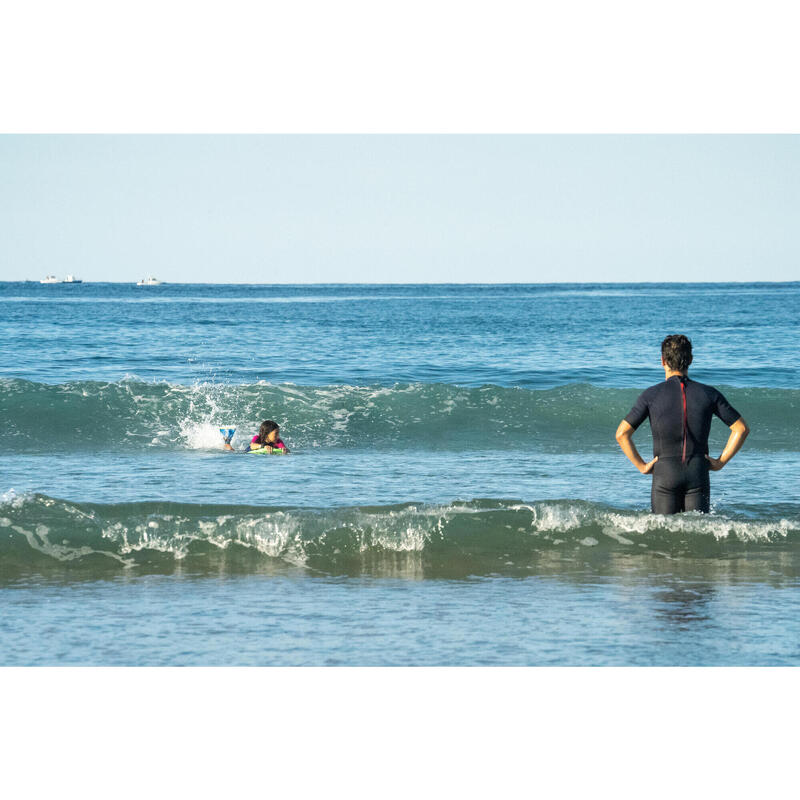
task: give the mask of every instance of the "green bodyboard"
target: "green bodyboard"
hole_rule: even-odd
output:
[[[260,448],[258,449],[245,451],[249,454],[276,455],[285,455],[289,453],[285,450],[280,448]]]

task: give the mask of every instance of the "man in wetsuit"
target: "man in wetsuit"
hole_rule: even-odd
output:
[[[662,364],[665,371],[665,381],[650,387],[643,392],[617,429],[616,439],[625,454],[643,475],[652,473],[651,508],[653,513],[668,514],[693,510],[708,512],[710,503],[709,470],[718,471],[738,452],[749,432],[748,426],[740,415],[717,389],[689,379],[687,372],[692,360],[691,341],[684,335],[666,336],[661,346]],[[732,430],[727,443],[718,460],[708,455],[708,437],[713,414],[717,415]],[[640,424],[649,416],[653,440],[653,459],[646,464],[636,449],[631,437]]]

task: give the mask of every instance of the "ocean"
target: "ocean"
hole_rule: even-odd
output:
[[[800,665],[800,362],[800,283],[475,285],[213,285],[53,284],[0,282],[0,665]],[[660,517],[649,514],[650,477],[638,474],[614,442],[615,429],[642,389],[663,379],[659,342],[669,333],[686,333],[695,345],[691,377],[718,387],[753,430],[739,455],[712,479],[712,513]],[[287,457],[248,456],[241,452],[263,419],[275,419],[292,454]],[[715,418],[710,452],[720,454],[729,430]],[[236,427],[235,453],[223,451],[220,426]],[[633,438],[643,456],[651,451],[648,423]]]

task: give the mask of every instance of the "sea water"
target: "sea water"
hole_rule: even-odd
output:
[[[0,283],[0,664],[509,665],[800,664],[800,362],[800,284],[665,284],[330,286],[161,285]],[[712,474],[712,513],[660,517],[649,514],[650,477],[640,475],[620,452],[613,433],[642,388],[662,380],[659,343],[668,333],[686,333],[694,343],[693,379],[718,386],[753,429],[742,451],[722,472]],[[290,457],[247,456],[240,451],[266,418],[279,422]],[[712,455],[721,452],[729,430],[715,419],[710,444]],[[235,453],[223,451],[219,426],[236,426]],[[647,422],[634,437],[643,456],[651,451]]]

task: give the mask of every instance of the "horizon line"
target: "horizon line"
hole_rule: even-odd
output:
[[[159,285],[236,286],[507,286],[598,285],[688,285],[737,284],[785,284],[800,283],[800,279],[794,280],[752,280],[704,281],[700,280],[684,281],[627,281],[613,280],[599,281],[595,280],[583,281],[547,281],[525,282],[518,281],[468,282],[437,281],[407,282],[268,282],[263,283],[240,281],[219,282],[183,281],[161,281]],[[118,285],[137,285],[136,280],[107,281],[99,280],[80,280],[80,282],[60,282],[52,284],[42,284],[41,279],[26,279],[14,280],[0,279],[0,283],[28,283],[42,285],[76,285],[95,284]],[[157,288],[157,286],[142,286],[141,288]]]

